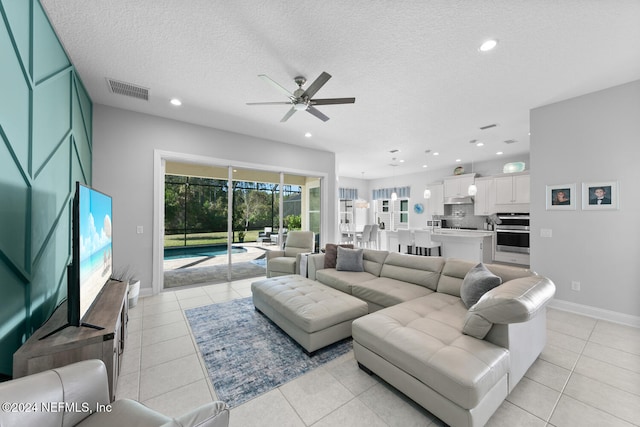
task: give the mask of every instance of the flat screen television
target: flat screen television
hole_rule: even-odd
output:
[[[84,319],[105,285],[111,277],[113,269],[112,232],[112,200],[110,196],[77,182],[75,195],[73,203],[72,226],[72,262],[68,269],[68,324],[74,326],[98,326],[85,324]]]
[[[67,267],[67,323],[43,336],[40,340],[44,339],[70,326],[83,326],[103,330],[102,326],[89,324],[84,321],[91,308],[111,277],[113,269],[112,232],[112,197],[77,182],[72,208],[72,261]]]

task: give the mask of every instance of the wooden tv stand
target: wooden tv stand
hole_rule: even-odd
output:
[[[115,400],[115,392],[121,364],[121,359],[127,335],[128,309],[128,283],[110,280],[106,285],[84,320],[88,324],[99,326],[105,328],[101,330],[84,327],[69,326],[41,340],[42,337],[67,323],[67,302],[62,303],[54,312],[48,321],[33,334],[13,355],[13,377],[17,378],[87,359],[100,359],[105,363],[108,375],[111,401]]]

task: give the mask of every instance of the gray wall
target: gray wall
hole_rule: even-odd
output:
[[[234,160],[241,162],[280,168],[284,171],[297,170],[323,173],[327,174],[328,201],[325,207],[328,225],[323,236],[334,236],[337,220],[335,154],[247,136],[96,104],[94,110],[93,184],[95,188],[113,196],[113,221],[114,269],[130,264],[138,271],[141,282],[141,293],[149,293],[152,284],[153,214],[153,177],[154,149],[210,158]],[[136,234],[136,226],[143,226],[144,233]]]
[[[637,324],[640,313],[640,212],[640,170],[637,165],[640,152],[640,80],[634,82],[535,109],[531,113],[531,213],[532,217],[531,266],[536,272],[551,277],[557,287],[555,304],[560,307],[606,317],[618,312],[617,320]],[[618,210],[596,211],[581,209],[581,187],[583,182],[615,181],[619,183],[620,206]],[[545,186],[575,183],[578,195],[576,210],[566,211],[547,211],[545,206]],[[544,238],[540,236],[540,229],[552,229],[552,238]],[[571,291],[571,281],[580,281],[581,291]]]

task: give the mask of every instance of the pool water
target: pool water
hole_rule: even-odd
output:
[[[164,248],[164,259],[167,260],[200,257],[214,257],[216,256],[227,255],[227,245],[208,245],[206,246],[183,247],[171,248]],[[248,252],[246,248],[233,246],[232,249],[232,254]]]

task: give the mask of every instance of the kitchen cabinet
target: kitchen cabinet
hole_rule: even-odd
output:
[[[449,177],[444,179],[444,198],[457,197],[464,197],[469,196],[468,192],[468,188],[474,181],[475,173],[470,173],[457,176]]]
[[[495,182],[493,177],[487,177],[485,178],[479,178],[475,181],[478,191],[474,199],[474,215],[484,215],[484,216],[492,214],[496,212],[495,201],[495,191],[494,186]]]
[[[432,219],[432,215],[444,215],[444,205],[443,194],[444,188],[443,184],[435,184],[427,186],[431,191],[431,197],[425,200],[425,212],[428,220]]]
[[[498,205],[521,204],[526,204],[530,203],[530,175],[528,174],[522,174],[496,177],[494,178],[495,194],[495,203]]]

